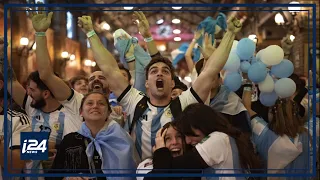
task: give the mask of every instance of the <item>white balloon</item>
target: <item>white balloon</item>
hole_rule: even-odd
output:
[[[240,59],[236,53],[236,49],[232,50],[231,51],[228,58],[226,63],[224,67],[225,70],[233,72],[238,72],[238,71],[240,67]]]
[[[259,60],[261,60],[261,57],[264,49],[261,49],[256,55],[256,59]]]
[[[233,44],[231,48],[231,50],[236,49],[238,44],[238,42],[239,41],[235,40],[234,39]]]
[[[265,80],[259,83],[258,84],[259,89],[261,92],[265,92],[269,93],[273,91],[274,89],[274,82],[272,77],[268,74],[265,79]]]
[[[294,81],[292,79],[288,78],[282,78],[277,81],[276,80],[275,87],[275,91],[280,98],[286,98],[291,96],[295,93],[296,89],[296,85]]]
[[[268,66],[271,66],[279,64],[284,58],[284,52],[282,48],[280,46],[276,45],[271,45],[264,49],[262,54],[261,55],[261,61]]]

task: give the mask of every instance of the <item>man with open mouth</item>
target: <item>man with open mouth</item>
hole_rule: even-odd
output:
[[[99,67],[108,79],[110,90],[118,97],[118,101],[126,111],[129,118],[125,123],[125,128],[129,128],[132,137],[139,155],[142,160],[152,156],[152,148],[155,144],[155,139],[157,131],[165,124],[174,120],[173,114],[170,107],[172,103],[178,104],[180,111],[190,104],[197,103],[203,103],[207,99],[214,79],[221,70],[226,62],[232,46],[236,33],[240,31],[241,27],[241,22],[233,16],[228,21],[228,29],[223,38],[220,45],[208,60],[204,69],[192,86],[188,90],[183,92],[180,96],[173,100],[171,98],[171,94],[172,90],[175,85],[174,80],[174,69],[170,60],[161,56],[157,50],[155,43],[152,38],[149,28],[149,24],[145,16],[142,12],[134,12],[135,20],[141,34],[147,43],[148,49],[152,59],[145,69],[146,71],[146,81],[145,85],[148,90],[148,98],[141,92],[131,86],[122,75],[116,61],[112,55],[102,44],[98,36],[93,29],[92,21],[90,16],[86,16],[78,17],[78,25],[87,36],[97,63]],[[136,107],[142,107],[147,106],[143,113],[134,119]],[[147,99],[146,105],[138,103],[143,99]]]

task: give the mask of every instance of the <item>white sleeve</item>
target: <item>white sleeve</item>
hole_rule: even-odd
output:
[[[132,120],[136,106],[139,102],[144,96],[144,93],[130,86],[128,86],[122,93],[118,98],[118,101],[123,108],[127,113],[127,114],[131,116],[130,121],[131,124]]]
[[[198,152],[202,158],[207,164],[207,165],[211,167],[214,165],[220,164],[220,163],[224,162],[227,158],[229,150],[231,147],[229,144],[229,138],[226,134],[218,132],[213,132],[199,143],[195,146]]]
[[[182,110],[184,110],[188,105],[196,103],[203,103],[203,102],[196,92],[194,91],[192,87],[190,88],[186,91],[182,92],[182,93],[179,97],[179,98],[181,105]]]
[[[12,132],[11,141],[9,143],[9,148],[17,146],[20,148],[20,136],[21,132],[29,132],[33,131],[31,129],[30,122],[28,118],[28,116],[24,115],[26,116],[16,117],[12,117]],[[28,119],[25,119],[26,118]]]
[[[67,100],[61,101],[60,102],[68,112],[73,114],[74,115],[78,115],[80,114],[79,110],[80,108],[81,102],[84,96],[80,93],[76,92],[76,91],[72,89],[71,88],[72,92],[70,96]]]
[[[150,172],[151,170],[152,172],[153,166],[153,159],[147,158],[149,159],[146,159],[138,165],[136,172],[136,174],[146,174]],[[143,177],[137,177],[137,180],[142,180],[145,178]]]

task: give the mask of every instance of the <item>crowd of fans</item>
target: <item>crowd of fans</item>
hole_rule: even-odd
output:
[[[81,173],[93,175],[81,179],[156,179],[151,175],[168,174],[198,174],[193,179],[202,179],[201,174],[220,174],[219,180],[254,179],[263,179],[256,174],[304,174],[312,172],[313,157],[319,155],[311,153],[314,147],[318,153],[318,147],[313,146],[312,139],[316,138],[318,143],[319,130],[317,126],[315,136],[310,126],[313,122],[312,116],[308,116],[308,100],[309,93],[304,81],[294,74],[290,76],[297,86],[296,92],[290,98],[279,98],[272,107],[264,107],[255,96],[260,93],[255,84],[247,80],[238,91],[234,92],[223,84],[224,73],[223,68],[226,63],[237,33],[241,30],[243,24],[235,17],[230,17],[226,23],[225,32],[217,48],[213,35],[200,29],[196,31],[183,60],[174,67],[172,61],[159,53],[152,38],[148,21],[142,12],[134,12],[136,24],[147,45],[147,52],[139,46],[136,39],[120,29],[114,34],[115,46],[120,53],[120,64],[103,45],[94,30],[90,16],[78,17],[78,25],[87,36],[96,61],[101,71],[95,71],[87,77],[77,76],[71,79],[68,84],[54,73],[47,47],[46,31],[50,26],[53,13],[46,14],[40,7],[37,14],[34,10],[30,15],[35,32],[37,71],[30,73],[26,87],[22,86],[15,76],[12,68],[8,66],[8,121],[12,121],[9,140],[11,145],[7,147],[1,139],[1,164],[3,168],[3,149],[8,147],[8,165],[10,173],[40,173],[57,173],[61,175],[67,173],[77,173],[80,177],[25,177],[25,179],[80,179]],[[20,132],[49,132],[49,159],[44,161],[36,160],[21,161],[20,156]],[[1,65],[0,83],[1,107],[2,112],[0,126],[3,132],[4,71],[3,64],[3,37],[0,41]],[[191,51],[200,38],[202,43],[200,47],[201,56],[194,62],[196,54]],[[138,174],[138,177],[114,177],[107,174]],[[193,78],[191,84],[183,84],[186,72]],[[317,124],[319,120],[319,105],[309,104],[316,107],[316,112],[310,112],[317,116]],[[286,177],[286,179],[311,179],[304,177]],[[163,177],[163,179],[186,179],[182,177]],[[242,174],[242,177],[233,177],[233,174]],[[95,174],[106,174],[103,178]],[[318,92],[316,102],[320,102]]]

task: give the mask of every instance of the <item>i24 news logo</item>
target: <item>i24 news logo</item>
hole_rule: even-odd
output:
[[[22,160],[47,160],[48,158],[48,139],[49,133],[47,132],[21,132],[21,144],[22,146],[20,155]]]
[[[24,140],[23,146],[22,149],[22,153],[37,154],[39,150],[40,151],[43,153],[47,150],[46,144],[47,142],[47,140],[43,140],[39,143],[38,144],[38,140],[34,139],[30,139],[28,140]]]

